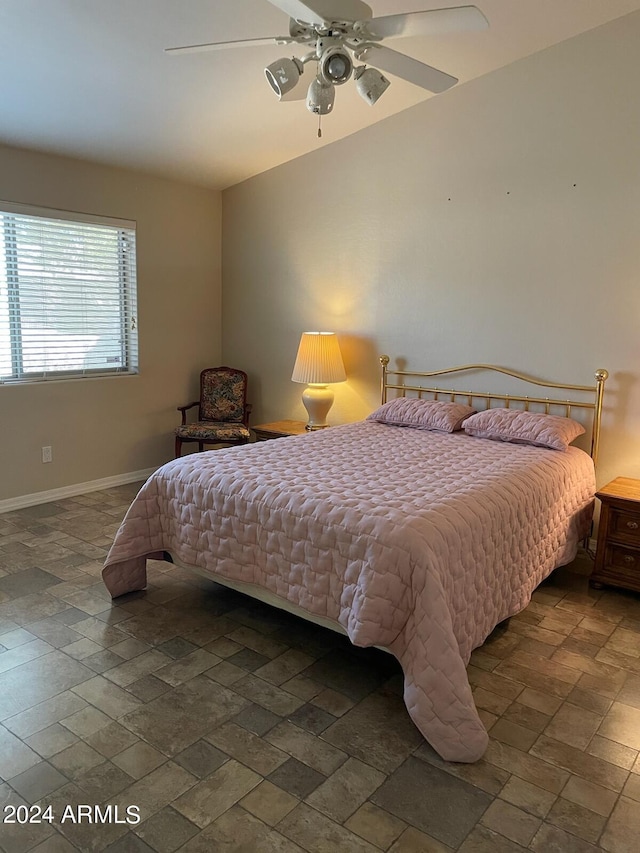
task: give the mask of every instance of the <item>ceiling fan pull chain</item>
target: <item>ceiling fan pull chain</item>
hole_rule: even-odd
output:
[[[318,130],[317,132],[318,138],[322,138],[321,119],[322,118],[321,114],[318,114]]]

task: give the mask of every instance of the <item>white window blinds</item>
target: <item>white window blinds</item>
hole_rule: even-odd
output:
[[[136,373],[138,366],[135,223],[12,204],[0,201],[0,383],[70,378],[117,373]]]

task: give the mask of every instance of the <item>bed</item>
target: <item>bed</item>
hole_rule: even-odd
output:
[[[594,386],[553,384],[491,365],[468,365],[426,373],[389,369],[389,358],[382,355],[381,406],[366,420],[304,435],[185,456],[164,465],[144,484],[125,516],[104,564],[103,579],[113,598],[146,587],[146,559],[163,559],[344,633],[356,646],[377,646],[393,653],[403,668],[405,705],[415,725],[444,760],[472,763],[483,755],[489,738],[476,710],[465,669],[474,648],[481,645],[497,624],[525,608],[534,590],[556,567],[569,563],[589,531],[594,504],[596,459],[606,370],[597,371]],[[505,379],[510,393],[459,390],[457,383],[482,372]],[[569,443],[585,427],[569,427],[577,413],[588,422],[586,451]],[[526,394],[512,391],[512,384],[525,383]],[[443,392],[441,384],[444,375],[454,387]],[[465,408],[478,415],[456,418]],[[547,442],[561,438],[559,450]],[[568,391],[576,400],[560,399]]]

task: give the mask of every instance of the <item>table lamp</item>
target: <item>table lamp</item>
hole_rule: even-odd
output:
[[[308,414],[307,430],[318,430],[328,426],[326,419],[334,400],[334,395],[328,384],[346,381],[346,375],[337,337],[333,332],[314,332],[302,333],[291,380],[308,385],[303,393],[302,400]]]

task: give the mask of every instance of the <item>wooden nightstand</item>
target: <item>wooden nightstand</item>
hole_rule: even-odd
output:
[[[308,434],[304,422],[291,420],[282,420],[280,421],[263,424],[252,427],[253,432],[255,433],[256,441],[263,441],[288,436]]]
[[[593,586],[609,585],[640,592],[640,480],[621,477],[615,479],[595,494],[602,502],[594,569],[590,579]]]

